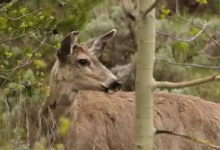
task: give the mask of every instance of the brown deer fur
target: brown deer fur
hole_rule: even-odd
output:
[[[112,95],[102,92],[83,91],[78,93],[79,90],[106,91],[106,88],[111,88],[107,86],[103,88],[102,83],[109,83],[111,79],[118,80],[115,76],[100,63],[96,57],[97,53],[91,53],[90,49],[96,44],[104,39],[106,45],[106,35],[110,39],[113,35],[111,31],[100,38],[89,46],[85,44],[79,45],[74,49],[72,42],[76,42],[72,33],[68,36],[72,38],[65,41],[71,41],[71,50],[63,52],[62,47],[59,53],[57,61],[52,69],[51,78],[51,95],[44,103],[40,111],[40,115],[41,119],[40,124],[42,135],[47,137],[48,143],[63,143],[66,150],[135,150],[135,98],[134,93],[118,92]],[[168,130],[180,133],[187,134],[200,139],[208,140],[215,144],[220,145],[220,105],[200,99],[195,97],[164,93],[157,93],[154,97],[154,124],[155,128]],[[211,148],[179,137],[175,137],[170,135],[156,135],[154,149],[157,150],[208,150]],[[58,119],[62,116],[69,118],[72,122],[67,135],[62,136],[56,133],[58,123]],[[75,61],[82,58],[89,60],[90,66],[78,67]],[[101,45],[103,49],[105,45]],[[115,92],[118,90],[114,88]],[[61,43],[65,44],[66,42]]]
[[[66,145],[69,149],[74,150],[135,150],[135,144],[134,140],[135,126],[134,115],[135,109],[135,97],[133,92],[130,93],[126,92],[119,92],[113,95],[109,95],[101,92],[80,92],[77,97],[76,103],[71,106],[75,116],[70,119],[73,120],[74,124],[70,129],[69,136],[66,137]],[[172,94],[164,93],[158,93],[154,95],[154,122],[155,128],[168,130],[176,132],[190,135],[197,138],[210,141],[217,145],[220,144],[220,105],[200,99],[196,97]],[[181,138],[168,135],[156,135],[155,142],[155,150],[207,150],[212,148]]]

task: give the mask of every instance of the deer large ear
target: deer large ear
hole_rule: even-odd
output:
[[[67,57],[71,52],[73,47],[77,40],[77,36],[79,32],[78,31],[74,31],[70,33],[62,40],[60,49],[57,50],[57,55],[58,59],[62,62],[66,62],[67,58]]]
[[[109,32],[95,39],[93,43],[89,46],[89,49],[90,53],[91,53],[96,56],[98,57],[100,56],[102,52],[105,48],[107,44],[112,37],[114,37],[115,33],[116,33],[116,29],[114,29],[110,31]]]

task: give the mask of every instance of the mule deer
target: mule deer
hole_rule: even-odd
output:
[[[110,32],[81,44],[77,44],[77,32],[70,33],[61,43],[61,48],[56,52],[57,60],[52,70],[50,83],[51,87],[51,93],[44,103],[40,111],[42,131],[50,142],[60,142],[64,144],[66,150],[135,150],[134,134],[135,128],[135,98],[133,93],[117,92],[121,86],[120,81],[107,69],[99,62],[97,58],[101,53],[110,39],[114,36],[116,30],[111,30]],[[154,124],[156,128],[165,129],[181,133],[189,134],[202,139],[209,140],[216,144],[220,144],[220,106],[214,103],[205,101],[197,97],[179,95],[164,93],[159,93],[154,95]],[[210,149],[206,146],[197,144],[187,140],[167,135],[164,135],[155,137],[155,150],[205,150]],[[69,118],[73,123],[69,128],[69,133],[65,136],[60,136],[56,134],[57,122],[61,116]],[[118,93],[112,95],[106,94],[111,90]],[[81,90],[92,90],[90,91],[78,92]],[[104,91],[102,92],[90,92],[92,91]]]

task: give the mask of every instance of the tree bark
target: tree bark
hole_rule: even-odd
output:
[[[136,86],[135,84],[136,90],[136,142],[137,150],[153,150],[153,137],[154,133],[153,126],[153,91],[155,83],[153,77],[153,71],[155,56],[154,57],[155,49],[155,9],[152,10],[147,14],[144,12],[151,7],[155,0],[139,0],[139,9],[137,23],[137,31],[138,45],[138,49],[136,61],[136,70],[137,68],[136,77]]]

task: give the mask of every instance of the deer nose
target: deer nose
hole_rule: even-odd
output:
[[[122,86],[122,82],[118,80],[112,80],[109,85],[109,89],[115,91],[119,91],[120,90]]]

